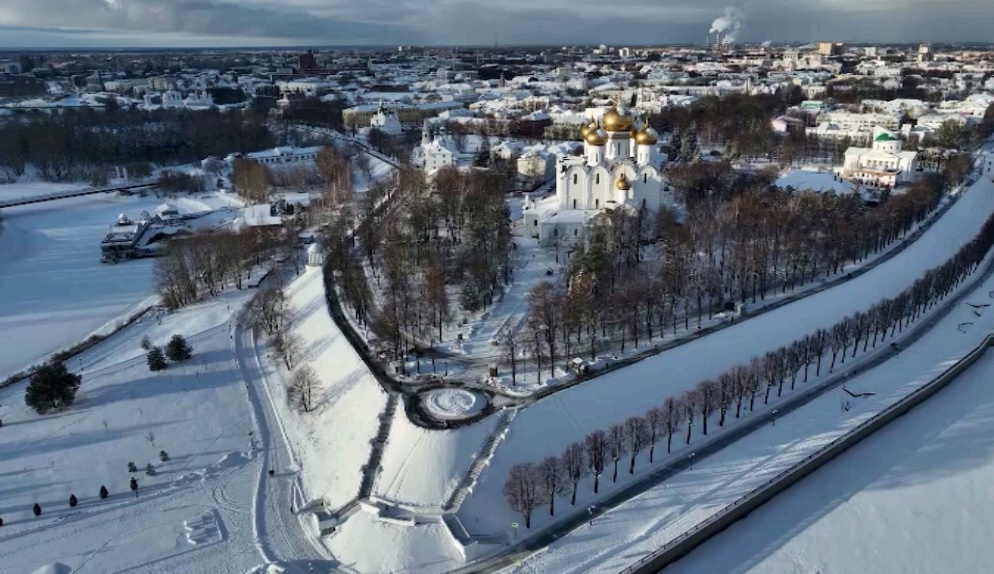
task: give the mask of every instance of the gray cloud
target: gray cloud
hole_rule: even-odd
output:
[[[994,2],[975,0],[685,0],[504,0],[499,3],[463,0],[0,0],[0,46],[25,45],[25,38],[63,40],[63,45],[91,45],[101,38],[114,43],[169,45],[170,37],[176,45],[312,44],[319,45],[404,44],[408,43],[490,45],[496,33],[502,44],[634,44],[702,42],[713,20],[723,14],[730,3],[747,17],[738,38],[742,40],[807,41],[827,39],[873,42],[982,40],[988,38],[987,23],[994,19]],[[46,30],[41,36],[24,33],[29,28]]]

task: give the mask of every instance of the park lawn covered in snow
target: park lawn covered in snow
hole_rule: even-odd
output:
[[[747,363],[751,358],[790,343],[820,328],[829,327],[846,315],[865,310],[881,299],[897,295],[928,269],[942,264],[975,235],[994,210],[994,184],[982,179],[966,191],[956,204],[907,249],[872,270],[849,281],[624,368],[555,394],[523,409],[516,419],[505,442],[496,450],[491,466],[483,473],[480,486],[463,507],[464,516],[477,516],[493,530],[504,529],[514,515],[502,501],[501,489],[510,467],[521,462],[538,462],[548,455],[558,455],[570,441],[582,440],[589,432],[623,422],[627,417],[644,413],[647,408],[661,404],[665,397],[678,395],[703,380],[713,378],[736,364]]]
[[[303,351],[299,365],[310,365],[320,381],[311,413],[298,413],[286,402],[286,381],[289,377],[283,365],[272,360],[260,362],[266,373],[266,385],[301,467],[305,499],[324,499],[330,510],[338,509],[357,496],[362,477],[362,469],[369,457],[372,439],[376,436],[379,423],[378,415],[385,409],[387,395],[334,323],[327,308],[321,270],[309,266],[304,273],[286,286],[285,290],[292,309],[292,330],[301,338]],[[265,353],[259,341],[256,354]]]
[[[421,506],[440,508],[452,493],[463,474],[469,469],[474,456],[496,424],[496,417],[491,417],[469,426],[454,430],[429,430],[418,427],[411,423],[403,409],[397,409],[382,463],[383,469],[374,486],[374,494],[386,500],[416,507]]]
[[[994,306],[982,309],[978,318],[971,304],[994,303],[989,294],[994,288],[994,278],[990,278],[970,292],[924,336],[891,360],[850,378],[845,386],[854,392],[874,392],[875,396],[854,399],[838,390],[824,394],[792,412],[776,417],[775,424],[767,425],[594,520],[593,524],[583,525],[510,570],[524,572],[618,572],[726,507],[731,503],[933,379],[979,344],[994,328]],[[746,542],[731,536],[726,543],[707,551],[707,545],[666,570],[677,572],[748,572],[749,557],[769,551],[751,543],[776,545],[780,531],[793,529],[803,519],[801,513],[764,514],[775,528],[764,534],[768,521],[751,518],[763,512],[762,508],[747,519],[751,525]],[[871,568],[865,563],[851,560],[838,568],[840,572],[860,571],[871,572],[907,571]],[[788,560],[778,572],[819,571],[818,565],[806,564],[799,570]],[[844,547],[834,542],[821,548],[825,556],[845,553]],[[857,477],[861,475],[850,466],[846,471]],[[848,399],[851,408],[847,411],[840,407]],[[872,544],[869,528],[862,535]],[[751,550],[743,550],[738,544],[747,544]],[[925,569],[921,571],[958,571]],[[720,554],[727,548],[731,554]]]
[[[66,364],[84,377],[74,405],[63,412],[41,416],[24,405],[24,382],[0,390],[0,477],[0,516],[5,521],[0,531],[0,571],[29,572],[56,562],[87,572],[243,572],[260,561],[250,524],[254,490],[259,474],[257,448],[249,443],[254,425],[244,385],[233,360],[230,315],[248,292],[234,292],[170,315],[148,315]],[[175,332],[184,335],[193,348],[193,358],[157,373],[149,373],[139,341],[146,335],[155,345],[164,345]],[[133,476],[139,479],[139,498],[129,492],[128,481]],[[76,494],[80,505],[71,510],[67,502],[70,494]],[[97,496],[102,484],[111,494],[105,501]],[[36,518],[30,509],[37,501],[44,513]],[[127,472],[127,462],[133,462],[141,469],[135,474]],[[157,475],[148,477],[143,468],[153,463]],[[161,450],[168,452],[168,462],[158,459]]]

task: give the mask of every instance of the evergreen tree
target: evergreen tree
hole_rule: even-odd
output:
[[[145,471],[148,476],[154,476],[156,475],[156,471],[154,467],[150,462],[146,467]]]
[[[42,514],[42,510],[39,504],[35,503],[33,507],[33,512],[36,517],[41,515]]]
[[[137,468],[136,464],[132,461],[127,463],[128,472],[134,473],[132,472],[137,472]]]
[[[65,407],[73,404],[76,392],[81,384],[81,377],[68,372],[63,363],[50,363],[35,371],[26,390],[25,400],[26,404],[40,414],[44,414],[53,410],[60,410]]]
[[[165,369],[167,365],[165,357],[162,351],[159,347],[154,347],[147,353],[147,363],[150,371],[159,371]]]
[[[169,459],[168,453],[166,451],[162,450],[161,452],[160,450],[159,457],[161,462],[167,462]]]
[[[72,507],[76,507],[78,503],[78,500],[73,493],[70,497],[69,500],[69,506]]]
[[[168,359],[174,362],[178,362],[188,360],[192,354],[192,348],[181,335],[175,334],[170,340],[166,348],[166,355]]]
[[[106,487],[102,485],[100,488],[99,495],[101,499],[107,499],[109,495],[109,492]]]

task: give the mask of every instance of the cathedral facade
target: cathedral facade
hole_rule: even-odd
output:
[[[658,134],[626,111],[611,105],[598,122],[592,122],[580,129],[584,142],[582,155],[561,155],[557,157],[555,190],[555,204],[542,209],[528,201],[525,214],[526,223],[536,231],[535,235],[545,244],[563,237],[576,241],[582,239],[588,226],[597,215],[619,208],[624,208],[634,212],[643,209],[654,211],[673,205],[673,193],[665,183],[661,168],[662,157],[657,153]]]

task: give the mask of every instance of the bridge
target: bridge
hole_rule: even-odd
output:
[[[132,183],[131,184],[88,188],[25,197],[3,201],[0,201],[0,209],[39,203],[75,197],[104,193],[122,192],[148,188],[155,186],[154,182]]]

